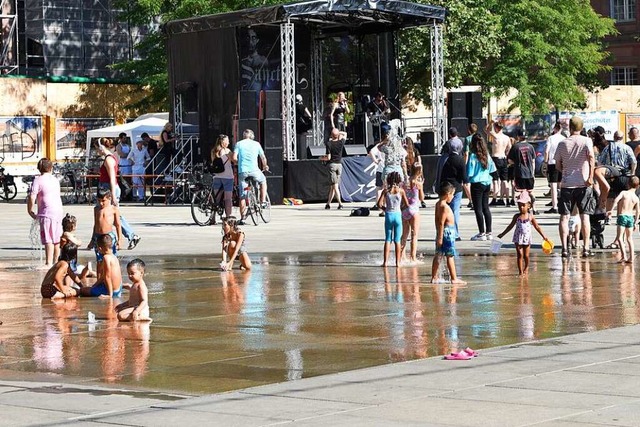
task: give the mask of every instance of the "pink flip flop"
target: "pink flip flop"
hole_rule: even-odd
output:
[[[466,353],[470,356],[475,357],[477,357],[479,354],[480,353],[474,350],[469,347],[468,347],[462,351],[464,351]]]
[[[444,356],[445,361],[446,360],[468,360],[474,358],[463,350],[457,353],[452,353]]]

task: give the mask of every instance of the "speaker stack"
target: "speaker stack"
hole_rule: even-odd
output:
[[[460,137],[466,137],[468,134],[468,127],[470,123],[475,123],[483,135],[486,124],[486,120],[483,116],[483,101],[481,92],[449,92],[447,98],[448,127],[456,127]]]
[[[280,204],[283,198],[283,187],[284,183],[283,176],[284,171],[283,150],[283,139],[282,118],[266,118],[263,122],[263,146],[269,167],[270,173],[266,173],[269,196],[273,204]],[[265,111],[266,117],[275,117],[274,108],[270,110],[268,102],[265,106]]]

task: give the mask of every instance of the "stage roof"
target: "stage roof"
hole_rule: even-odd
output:
[[[316,0],[263,7],[173,21],[165,24],[166,34],[176,34],[197,32],[230,27],[249,27],[255,25],[265,25],[280,24],[289,20],[296,24],[301,24],[325,34],[341,32],[359,33],[363,34],[394,31],[399,29],[444,22],[446,9],[442,7],[397,0]]]

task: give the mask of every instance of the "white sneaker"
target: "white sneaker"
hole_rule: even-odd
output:
[[[487,233],[486,236],[485,234],[486,240],[491,241],[493,238],[491,233]]]
[[[485,241],[487,240],[487,236],[483,233],[478,233],[469,240],[474,241]]]

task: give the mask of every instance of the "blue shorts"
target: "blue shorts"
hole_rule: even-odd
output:
[[[444,227],[443,234],[443,240],[442,244],[439,248],[436,242],[436,253],[445,256],[456,256],[455,242],[456,238],[456,230],[454,225],[450,225]]]
[[[263,173],[259,170],[248,172],[244,172],[238,175],[238,178],[242,197],[246,196],[245,188],[248,186],[247,182],[247,178],[251,177],[260,184],[265,183],[266,179]]]
[[[98,297],[102,295],[108,295],[108,290],[106,285],[102,281],[101,283],[97,283],[92,286],[91,291],[91,296],[94,297]],[[114,291],[112,296],[115,297],[120,297],[122,293],[122,285],[120,285],[118,289]]]
[[[212,187],[214,191],[218,190],[221,186],[223,189],[223,191],[228,192],[232,192],[233,190],[234,181],[233,178],[214,178],[213,181]]]
[[[92,238],[92,242],[94,243],[94,252],[96,256],[96,261],[98,262],[102,262],[103,260],[103,256],[98,250],[97,245],[97,241],[100,236],[100,234],[94,234]],[[111,236],[112,240],[112,249],[113,255],[117,255],[117,237],[115,231],[110,231],[112,232],[106,233]]]

